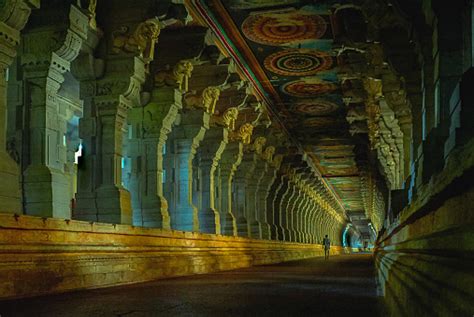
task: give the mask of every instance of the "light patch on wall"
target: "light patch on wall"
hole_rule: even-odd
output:
[[[78,149],[75,153],[74,158],[74,163],[77,164],[78,164],[79,158],[80,156],[81,158],[82,154],[83,146],[81,142],[78,147]]]

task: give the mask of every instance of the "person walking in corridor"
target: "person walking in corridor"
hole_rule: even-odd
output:
[[[325,238],[323,239],[323,243],[322,243],[324,248],[325,258],[326,260],[329,259],[330,247],[330,238],[329,240],[328,235],[325,235]]]

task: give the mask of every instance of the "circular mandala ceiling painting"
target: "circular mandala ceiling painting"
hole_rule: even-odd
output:
[[[318,72],[330,69],[333,64],[333,57],[326,53],[321,51],[306,49],[289,49],[272,54],[267,57],[264,62],[264,66],[269,70],[277,74],[285,76],[307,76],[315,74]]]
[[[282,91],[288,95],[296,97],[311,97],[313,96],[332,92],[336,90],[338,86],[336,84],[316,78],[303,78],[303,79],[290,82],[287,83],[282,86]]]
[[[327,32],[327,23],[321,16],[314,14],[305,14],[300,11],[293,12],[273,13],[267,13],[251,15],[245,19],[242,25],[242,30],[247,38],[255,42],[262,44],[275,46],[308,40],[320,39]]]
[[[291,111],[302,114],[314,116],[331,114],[339,109],[338,104],[327,100],[321,99],[309,99],[304,101],[296,103],[292,108]]]
[[[306,119],[303,123],[304,127],[321,128],[327,128],[334,127],[336,126],[334,118],[328,117],[313,117],[315,118],[310,118]]]

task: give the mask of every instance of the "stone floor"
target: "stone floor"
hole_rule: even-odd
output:
[[[337,316],[341,315],[362,316],[376,316],[383,315],[380,311],[380,298],[376,296],[376,289],[372,256],[366,254],[333,257],[327,261],[321,258],[317,258],[274,265],[257,267],[213,274],[176,278],[126,286],[68,293],[64,294],[11,301],[0,301],[0,317],[19,316],[143,316]]]

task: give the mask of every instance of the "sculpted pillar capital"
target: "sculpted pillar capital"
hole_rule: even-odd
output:
[[[39,7],[39,0],[5,0],[0,10],[0,69],[4,69],[9,66],[16,55],[16,47],[19,43],[20,39],[20,32],[24,27],[28,19],[32,9]]]
[[[142,22],[138,25],[133,33],[129,34],[129,30],[128,27],[124,26],[112,33],[113,39],[113,44],[112,53],[116,54],[123,53],[138,53],[140,57],[144,60],[145,64],[150,63],[154,57],[154,49],[160,33],[161,31],[161,26],[160,22],[156,17]]]
[[[250,123],[246,123],[242,125],[241,125],[237,131],[231,133],[230,139],[233,141],[239,141],[243,143],[245,145],[247,145],[251,143],[251,137],[253,132],[254,126]]]

